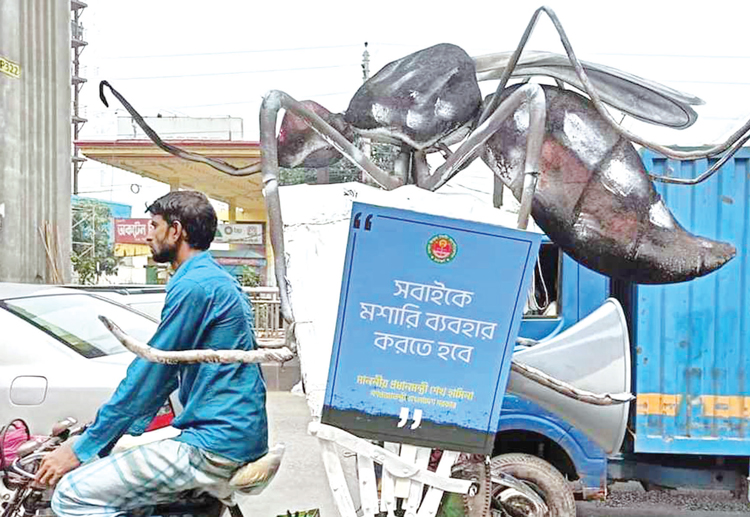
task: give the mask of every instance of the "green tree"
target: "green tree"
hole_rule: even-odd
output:
[[[253,268],[246,265],[242,265],[241,273],[238,277],[238,281],[241,286],[248,287],[256,287],[260,286],[261,282],[260,274]]]
[[[92,200],[79,200],[72,205],[72,250],[71,259],[74,271],[78,274],[80,284],[96,284],[102,275],[109,275],[116,274],[121,260],[114,253],[114,247],[110,235],[112,221],[110,209],[105,204]]]
[[[395,160],[398,154],[398,148],[394,145],[382,143],[373,143],[371,149],[371,160],[380,168],[388,173],[392,173]],[[341,183],[345,182],[358,181],[361,176],[360,170],[346,158],[342,158],[337,162],[329,167],[329,183]],[[292,169],[280,168],[279,177],[279,181],[280,185],[293,185],[305,183],[314,184],[317,180],[317,174],[316,169],[300,168]]]

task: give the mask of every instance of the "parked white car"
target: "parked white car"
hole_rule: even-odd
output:
[[[280,313],[280,305],[278,288],[270,287],[242,287],[243,291],[247,294],[253,307],[256,339],[261,346],[274,346],[284,342],[285,333]],[[159,321],[166,297],[166,287],[162,285],[97,285],[95,286],[68,286],[70,287],[113,300],[143,313]],[[260,364],[269,390],[291,390],[301,379],[299,360],[296,358],[283,365],[271,363]],[[173,396],[173,405],[179,411],[179,402]]]
[[[166,287],[162,285],[97,285],[95,286],[69,286],[69,287],[82,290],[114,301],[132,308],[149,316],[157,321],[161,320],[161,314],[166,298]]]
[[[156,330],[158,320],[101,296],[83,291],[44,285],[0,283],[0,427],[15,418],[22,418],[29,424],[32,433],[47,434],[55,422],[66,417],[74,417],[80,422],[92,421],[98,409],[109,397],[124,376],[133,357],[99,321],[98,316],[105,315],[114,321],[129,334],[142,341],[147,342]],[[151,429],[168,426],[174,415],[171,404],[167,403],[153,423]]]
[[[112,300],[141,312],[159,321],[166,297],[166,287],[162,285],[98,285],[94,286],[68,286],[76,289],[80,289]],[[260,343],[267,340],[275,341],[284,336],[283,326],[280,314],[280,304],[277,287],[242,287],[243,290],[249,298],[253,307],[256,330],[256,337]]]

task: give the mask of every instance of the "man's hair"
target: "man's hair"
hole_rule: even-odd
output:
[[[159,215],[170,225],[175,221],[180,221],[187,234],[187,242],[191,248],[202,250],[208,249],[215,236],[217,225],[217,214],[208,199],[203,193],[195,191],[172,191],[153,202],[146,210],[153,215]]]

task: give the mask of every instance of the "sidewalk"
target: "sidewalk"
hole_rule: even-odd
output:
[[[239,501],[245,517],[274,517],[286,514],[287,509],[292,512],[320,508],[321,517],[338,517],[321,457],[319,444],[317,439],[307,434],[307,428],[310,418],[305,398],[286,391],[269,391],[267,404],[269,420],[270,444],[282,442],[287,446],[280,470],[272,483],[261,495],[253,497],[245,497]],[[353,460],[345,461],[344,465],[348,479],[353,479]]]

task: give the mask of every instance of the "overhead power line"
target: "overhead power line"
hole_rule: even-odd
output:
[[[647,53],[649,54],[639,53],[591,53],[592,56],[613,56],[636,57],[659,58],[676,58],[699,59],[750,59],[750,55],[703,55],[689,54],[685,55],[679,54],[655,54]]]
[[[239,105],[246,105],[259,104],[262,100],[259,98],[252,101],[246,101],[228,102],[212,104],[191,105],[171,107],[173,109],[198,108],[216,107]],[[318,94],[302,95],[298,96],[301,98],[317,99],[316,98],[340,95],[353,95],[355,90],[347,91]]]
[[[348,44],[346,45],[323,46],[311,47],[303,47],[276,49],[263,49],[251,50],[229,51],[177,54],[147,55],[119,56],[105,57],[101,58],[107,60],[132,59],[155,59],[166,58],[189,57],[228,55],[263,53],[284,52],[291,52],[313,50],[320,50],[344,48],[358,47],[362,44]]]
[[[206,108],[230,106],[253,105],[259,105],[263,100],[259,97],[252,100],[247,100],[195,105],[171,106],[151,106],[145,105],[140,108],[145,111],[153,111],[165,113],[177,113],[176,110],[180,110],[194,108]],[[319,98],[345,95],[352,96],[356,90],[313,94],[301,94],[295,96],[300,99],[312,99],[314,100]],[[127,111],[122,109],[116,109],[114,114],[127,114]],[[190,115],[181,115],[173,115],[178,117],[183,116],[190,117]]]
[[[735,86],[746,86],[750,85],[750,82],[726,81],[708,81],[698,80],[684,79],[680,80],[660,79],[659,82],[666,83],[676,83],[699,84],[726,85]]]
[[[194,77],[226,76],[265,73],[273,73],[293,71],[320,70],[325,69],[346,68],[355,67],[359,68],[361,64],[357,64],[335,65],[312,67],[289,68],[281,69],[273,69],[231,72],[221,72],[194,74],[185,74],[158,76],[128,77],[123,77],[112,79],[117,81],[136,80],[169,79],[179,78]]]

